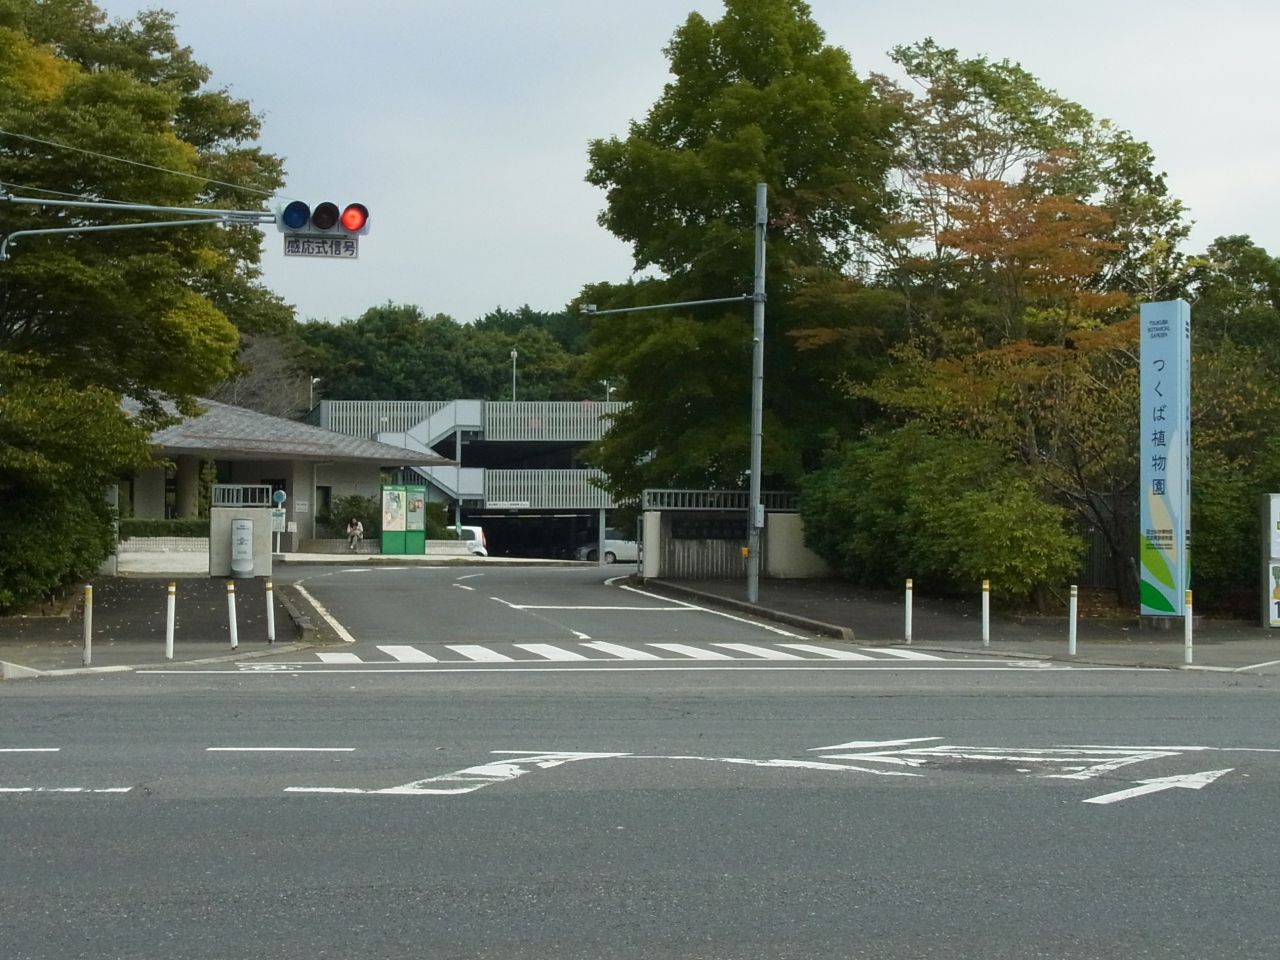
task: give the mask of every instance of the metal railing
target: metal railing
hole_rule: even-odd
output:
[[[616,506],[610,494],[592,482],[604,480],[604,472],[593,469],[563,470],[490,470],[485,471],[485,504],[501,509],[505,506],[512,509],[609,509]]]
[[[269,484],[214,484],[210,486],[212,507],[272,506],[272,498],[273,487]]]
[[[642,508],[646,511],[736,511],[747,512],[749,508],[749,491],[690,490],[686,489],[647,489],[643,491]],[[766,512],[798,512],[798,493],[785,491],[762,491],[761,500]]]
[[[381,432],[406,432],[448,405],[450,401],[322,401],[319,406],[318,426],[339,433],[373,439]]]
[[[610,425],[606,414],[614,414],[626,408],[628,404],[621,402],[548,402],[533,401],[529,402],[486,402],[484,412],[484,438],[488,441],[544,440],[589,442],[599,440]]]

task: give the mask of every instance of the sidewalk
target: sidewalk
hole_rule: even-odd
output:
[[[268,645],[265,582],[259,578],[236,581],[237,651],[231,648],[226,580],[203,577],[146,577],[102,577],[93,581],[92,672],[225,658],[235,654],[237,659],[275,654],[308,646],[298,642],[309,623],[288,597],[288,585],[277,583],[273,589],[276,643]],[[0,617],[0,674],[7,679],[30,676],[32,672],[83,671],[83,605],[78,595],[48,616]],[[174,660],[165,659],[165,625],[168,582],[176,582]]]
[[[1176,630],[1143,629],[1133,620],[1078,620],[1076,657],[1068,656],[1068,625],[1065,617],[992,618],[990,646],[982,646],[980,605],[916,598],[913,604],[913,649],[1008,658],[1058,660],[1075,663],[1231,671],[1253,668],[1252,672],[1280,673],[1280,633],[1237,621],[1196,620],[1193,642],[1193,665],[1184,665],[1184,641],[1180,621]],[[904,599],[901,594],[862,588],[837,580],[759,580],[759,605],[746,603],[746,581],[668,581],[649,579],[644,587],[721,605],[865,645],[902,645],[904,634]]]

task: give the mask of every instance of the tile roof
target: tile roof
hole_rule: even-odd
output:
[[[452,465],[453,461],[359,437],[341,434],[318,427],[201,398],[198,402],[206,413],[152,434],[151,440],[168,454],[203,454],[212,459],[288,459],[376,463],[387,466]],[[127,398],[122,405],[132,415],[141,409],[136,401]],[[170,413],[175,412],[172,404],[165,404]]]

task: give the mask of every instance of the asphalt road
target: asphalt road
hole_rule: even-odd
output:
[[[195,669],[235,672],[303,670],[335,672],[468,670],[700,671],[785,669],[847,671],[900,668],[904,663],[923,669],[1025,670],[1049,667],[1044,663],[992,661],[984,657],[943,656],[905,648],[870,647],[834,642],[801,629],[662,596],[627,584],[628,565],[604,568],[509,568],[479,572],[470,567],[313,569],[296,572],[294,581],[317,612],[316,619],[332,645],[324,649],[241,664]]]
[[[1279,754],[1275,677],[1126,670],[983,671],[907,660],[870,669],[743,669],[737,661],[708,669],[420,670],[145,673],[0,685],[0,953],[7,958],[417,957],[608,958],[1270,958],[1280,954]],[[319,588],[327,603],[361,630],[357,602]],[[463,607],[436,613],[423,627],[474,622]],[[530,614],[492,601],[497,618]],[[650,628],[618,641],[644,644]]]

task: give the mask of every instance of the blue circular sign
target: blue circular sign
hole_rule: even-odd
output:
[[[272,494],[272,499],[276,504],[281,505],[286,501],[287,497],[286,492],[282,490],[275,490]]]

